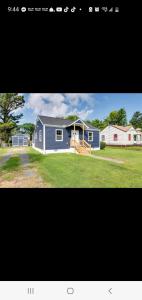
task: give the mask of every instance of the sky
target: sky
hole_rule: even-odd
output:
[[[142,112],[142,93],[25,93],[18,95],[23,95],[25,100],[25,104],[23,108],[20,108],[14,112],[17,113],[23,113],[23,117],[21,118],[20,123],[35,123],[38,114],[43,115],[55,117],[63,117],[74,114],[77,115],[84,120],[90,119],[91,120],[96,118],[102,120],[107,117],[110,112],[114,110],[118,110],[121,108],[125,108],[127,115],[127,121],[129,122],[134,112],[138,111]]]

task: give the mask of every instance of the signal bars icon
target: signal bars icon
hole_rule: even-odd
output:
[[[28,288],[27,291],[28,295],[34,295],[34,288]]]

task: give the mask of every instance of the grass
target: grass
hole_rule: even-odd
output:
[[[15,171],[17,171],[21,165],[21,162],[19,157],[17,156],[13,157],[12,157],[8,160],[6,162],[1,168],[2,171],[5,171],[9,172],[17,170]]]
[[[7,148],[0,148],[0,160],[1,160],[3,155],[7,153]]]
[[[11,180],[17,175],[17,171],[19,171],[21,167],[21,161],[19,157],[17,156],[13,156],[15,157],[12,157],[4,163],[4,165],[0,167],[1,178],[0,178],[2,181],[5,180]]]
[[[110,157],[118,159],[124,160],[124,164],[120,165],[113,162],[104,161],[95,159],[90,157],[67,153],[65,154],[57,154],[43,155],[33,149],[29,149],[29,156],[31,164],[35,166],[40,174],[46,182],[50,183],[52,187],[58,187],[65,188],[69,187],[74,188],[91,188],[96,187],[100,188],[131,187],[142,187],[142,148],[138,150],[139,149],[114,148],[108,147],[103,150],[97,151],[94,153],[99,156]]]

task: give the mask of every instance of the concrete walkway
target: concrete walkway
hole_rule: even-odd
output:
[[[116,159],[105,157],[94,155],[89,155],[89,156],[94,158],[97,159],[108,161],[120,164],[123,164],[125,162],[117,159]]]

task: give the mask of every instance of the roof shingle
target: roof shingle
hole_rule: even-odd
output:
[[[60,118],[51,117],[47,116],[40,115],[38,116],[44,125],[45,125],[49,124],[47,125],[60,126],[69,126],[73,123],[75,122],[72,120],[71,120]],[[91,129],[95,129],[98,130],[98,128],[96,128],[89,123],[87,122],[82,121],[87,125],[87,127]]]
[[[132,127],[134,126],[129,125],[131,126],[123,126],[115,125],[111,125],[114,127],[118,129],[126,132]]]

